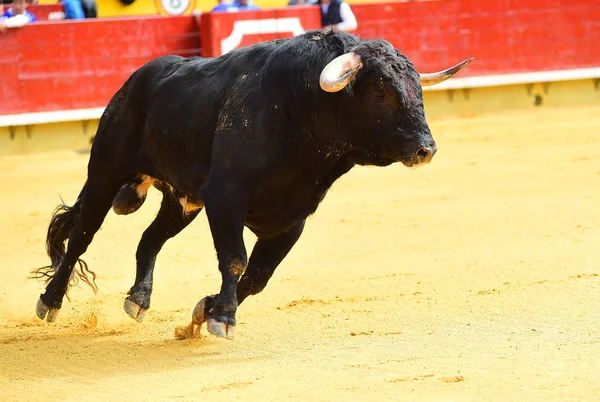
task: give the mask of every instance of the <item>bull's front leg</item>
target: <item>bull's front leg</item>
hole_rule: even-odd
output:
[[[286,231],[274,237],[266,238],[259,238],[253,249],[249,259],[248,268],[240,280],[237,287],[237,296],[238,304],[241,304],[248,296],[260,293],[265,287],[278,266],[289,253],[298,240],[304,229],[305,221],[301,221]]]
[[[220,184],[217,188],[209,186],[211,181],[207,181],[207,186],[203,188],[201,193],[209,223],[219,263],[219,268],[222,278],[222,283],[220,291],[217,296],[209,296],[200,301],[194,312],[194,324],[199,325],[205,320],[209,332],[215,335],[233,339],[236,321],[235,315],[238,305],[236,293],[238,280],[245,271],[247,266],[247,256],[243,238],[244,220],[246,212],[246,194],[243,188],[225,180],[216,181]],[[206,314],[198,314],[199,310]]]

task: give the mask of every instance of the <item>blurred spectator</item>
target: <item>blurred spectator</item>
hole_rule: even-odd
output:
[[[6,28],[13,27],[19,27],[24,25],[28,23],[28,18],[22,15],[18,15],[13,17],[8,18],[3,16],[4,9],[3,8],[3,3],[0,3],[0,33],[5,32]]]
[[[214,12],[218,12],[229,11],[229,10],[232,6],[233,5],[229,2],[225,0],[218,0],[218,4],[210,11]]]
[[[65,19],[84,19],[85,17],[81,0],[58,0],[63,3],[64,9]]]
[[[351,31],[357,29],[357,20],[349,4],[342,0],[318,0],[316,4],[319,4],[321,9],[321,20],[323,28],[335,29],[343,31]]]
[[[305,5],[312,5],[317,3],[313,0],[289,0],[288,4],[287,4],[288,6]]]
[[[87,18],[97,18],[97,5],[95,0],[59,0],[59,3],[63,3],[65,19],[73,19],[75,20]]]
[[[29,23],[37,21],[36,16],[27,10],[28,5],[26,0],[13,0],[12,6],[5,11],[2,15],[3,21],[6,26],[11,26],[9,21],[13,18],[18,17],[18,22],[25,21],[26,18],[26,23]]]
[[[234,8],[237,10],[259,10],[259,7],[250,0],[234,0],[232,6]],[[232,11],[234,10],[229,10]]]
[[[97,18],[97,7],[96,0],[80,0],[85,18]]]
[[[210,11],[215,12],[224,12],[222,11],[232,12],[246,10],[259,10],[259,8],[256,4],[249,0],[233,0],[233,3],[230,3],[225,0],[218,0],[219,4]]]

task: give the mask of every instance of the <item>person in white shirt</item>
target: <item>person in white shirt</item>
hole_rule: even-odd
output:
[[[357,20],[349,4],[342,0],[319,0],[315,3],[321,7],[321,20],[323,28],[335,29],[343,31],[354,31],[357,27]]]
[[[4,12],[4,8],[2,3],[0,3],[0,33],[9,28],[20,27],[25,25],[30,22],[31,22],[31,18],[29,16],[22,12],[15,15],[11,12],[10,14],[8,11]]]

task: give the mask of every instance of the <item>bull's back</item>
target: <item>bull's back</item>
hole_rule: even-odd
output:
[[[133,79],[130,91],[141,94],[143,98],[129,103],[128,108],[134,116],[138,110],[144,110],[141,149],[141,162],[150,175],[158,176],[184,192],[199,188],[211,168],[214,138],[220,127],[227,126],[227,116],[240,117],[243,112],[249,113],[255,101],[259,85],[258,73],[272,45],[265,45],[234,52],[230,55],[212,59],[194,58],[184,58],[173,56],[160,58],[142,68]]]
[[[134,155],[140,172],[163,180],[184,191],[197,189],[207,175],[211,167],[215,134],[229,127],[241,128],[230,135],[219,136],[221,142],[228,141],[235,136],[254,137],[261,134],[260,142],[269,139],[279,143],[279,137],[272,138],[271,131],[278,135],[281,130],[280,119],[272,131],[270,125],[256,132],[253,127],[264,112],[259,105],[261,97],[276,91],[261,91],[260,85],[274,88],[285,87],[289,81],[288,71],[296,64],[283,61],[298,58],[296,41],[307,42],[306,38],[293,38],[289,40],[265,43],[233,51],[224,56],[212,59],[165,56],[155,59],[134,72],[107,107],[109,118],[104,120],[116,122],[115,127],[102,135],[106,139],[105,148],[114,150],[117,155]],[[230,158],[233,146],[220,146]],[[274,64],[272,56],[276,54],[280,62]],[[265,80],[265,76],[273,76],[272,80]]]

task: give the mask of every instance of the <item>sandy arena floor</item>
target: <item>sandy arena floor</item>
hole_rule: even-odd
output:
[[[235,341],[206,336],[177,341],[173,330],[188,322],[195,303],[203,296],[217,291],[220,283],[215,254],[204,214],[165,247],[158,258],[152,307],[141,325],[129,318],[121,308],[126,292],[133,283],[135,246],[157,210],[160,194],[154,189],[140,212],[121,218],[111,212],[84,258],[99,275],[97,296],[86,286],[74,289],[55,324],[45,324],[33,317],[42,284],[26,279],[29,269],[48,264],[43,244],[50,215],[61,196],[72,205],[83,183],[88,156],[69,152],[0,158],[0,394],[0,400],[176,400],[495,400],[598,400],[600,387],[600,107],[583,107],[430,122],[440,150],[430,166],[411,171],[399,165],[386,168],[357,168],[336,183],[315,216],[310,218],[303,237],[275,274],[264,292],[241,305]],[[253,235],[246,235],[248,250],[254,243]]]

